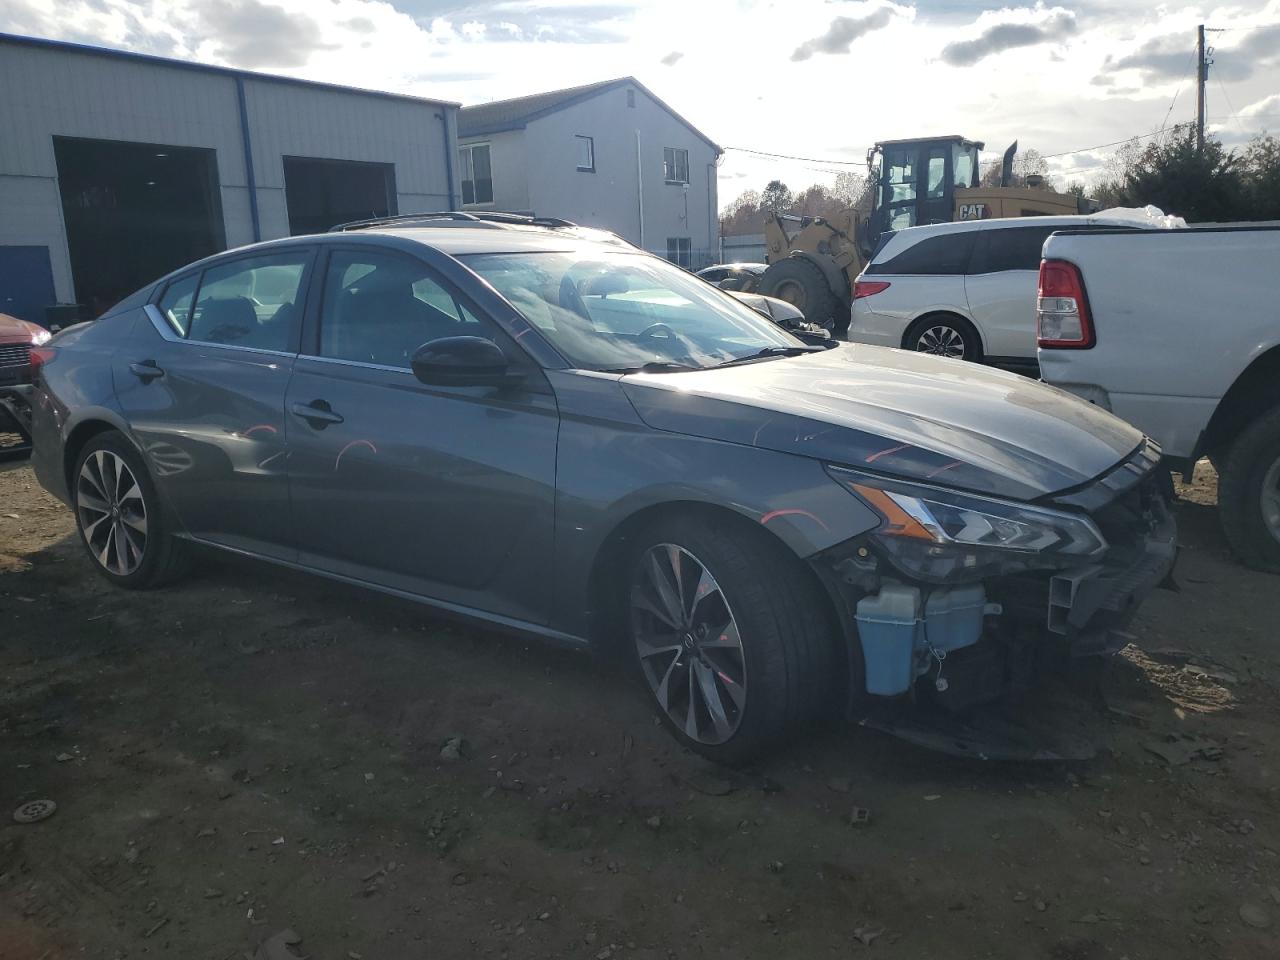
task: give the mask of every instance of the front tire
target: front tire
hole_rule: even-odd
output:
[[[663,722],[682,744],[714,761],[732,765],[754,759],[820,713],[828,702],[834,662],[832,637],[822,597],[799,563],[765,533],[698,517],[681,517],[659,522],[638,544],[631,558],[625,603],[634,664]]]
[[[1269,411],[1243,431],[1230,446],[1221,462],[1218,497],[1220,517],[1225,536],[1239,559],[1248,566],[1265,572],[1280,573],[1280,406]]]
[[[78,455],[71,481],[71,495],[79,536],[96,570],[115,585],[133,590],[158,586],[179,576],[186,568],[186,544],[169,534],[152,479],[141,457],[124,436],[114,430],[93,436]]]
[[[982,349],[979,335],[971,323],[959,316],[948,314],[933,314],[919,318],[911,324],[904,336],[903,349],[974,362],[980,362],[982,358]]]

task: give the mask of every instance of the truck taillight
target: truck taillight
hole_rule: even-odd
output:
[[[1037,343],[1041,349],[1086,349],[1095,345],[1095,335],[1083,282],[1079,269],[1076,265],[1064,260],[1043,260],[1040,265],[1037,307]]]
[[[853,299],[855,300],[874,295],[886,289],[890,286],[890,282],[876,281],[868,281],[858,280],[854,282]]]

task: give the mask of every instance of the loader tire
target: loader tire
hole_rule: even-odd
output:
[[[785,300],[801,311],[808,322],[826,327],[837,333],[847,333],[850,318],[820,268],[804,258],[792,256],[770,265],[761,278],[758,288],[759,293]]]

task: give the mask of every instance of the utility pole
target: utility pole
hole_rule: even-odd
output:
[[[1207,79],[1208,66],[1206,58],[1205,41],[1205,28],[1202,23],[1198,28],[1197,51],[1197,153],[1203,152],[1205,124],[1205,90]]]

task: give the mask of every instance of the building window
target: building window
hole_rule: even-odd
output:
[[[664,179],[669,183],[689,183],[688,150],[670,147],[665,147],[664,152]]]
[[[635,90],[630,88],[626,90],[627,98],[627,105],[630,109],[635,107]]]
[[[691,239],[687,237],[667,238],[667,259],[671,262],[685,268],[691,268]]]
[[[463,201],[463,205],[492,203],[494,199],[490,157],[490,147],[487,143],[459,147]]]
[[[594,151],[593,137],[579,135],[575,137],[577,156],[577,171],[595,172]]]

